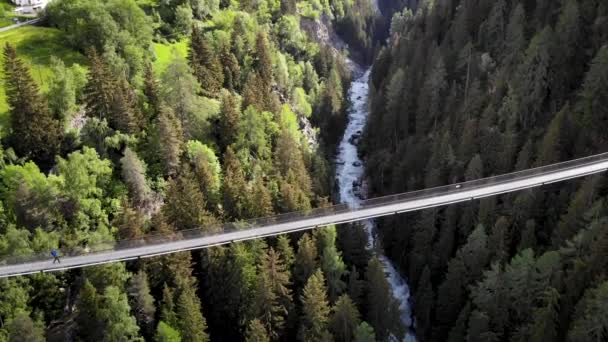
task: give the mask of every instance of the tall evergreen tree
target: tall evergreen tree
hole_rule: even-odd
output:
[[[216,220],[206,209],[206,205],[205,200],[194,178],[194,176],[188,166],[184,166],[179,176],[169,182],[164,205],[162,209],[168,223],[174,226],[179,230],[200,229],[211,230],[215,229]]]
[[[187,284],[185,287],[181,289],[181,293],[179,296],[176,307],[176,311],[178,319],[178,326],[182,337],[182,341],[189,342],[204,342],[209,341],[209,337],[206,331],[207,327],[206,321],[202,314],[200,301],[193,289]]]
[[[332,337],[328,330],[328,324],[329,320],[330,308],[327,298],[324,282],[325,280],[321,271],[318,269],[308,280],[304,288],[301,296],[302,308],[302,314],[300,330],[298,335],[299,340],[308,342],[317,341],[331,341]]]
[[[367,320],[374,329],[378,338],[383,340],[392,335],[401,340],[405,333],[401,320],[401,315],[398,302],[394,298],[389,284],[387,280],[381,263],[377,257],[373,257],[369,262],[366,272],[367,288]]]
[[[310,276],[313,274],[317,266],[317,260],[318,252],[314,241],[307,232],[298,240],[298,249],[295,260],[295,265],[294,276],[298,284],[305,284]]]
[[[163,168],[166,175],[173,177],[176,175],[179,167],[180,159],[183,149],[184,141],[182,127],[179,120],[175,116],[174,112],[171,108],[162,106],[160,110],[157,125],[159,139],[158,144],[160,151]]]
[[[360,315],[355,304],[353,302],[347,295],[342,295],[336,302],[336,303],[332,310],[332,315],[330,321],[330,329],[334,337],[337,342],[348,342],[352,341],[356,330],[360,323]]]
[[[39,165],[46,169],[51,167],[62,140],[62,128],[60,122],[53,117],[48,108],[47,104],[41,96],[38,88],[24,63],[18,58],[15,48],[7,42],[4,48],[4,87],[10,113],[11,134],[9,144],[19,156],[32,158]]]
[[[204,92],[212,96],[216,95],[222,87],[224,82],[224,74],[221,62],[218,55],[214,50],[205,36],[203,32],[198,26],[194,25],[191,32],[190,47],[188,58],[193,71],[200,83]]]
[[[259,319],[252,319],[248,325],[245,338],[245,342],[270,342],[270,338],[268,336],[264,326]]]

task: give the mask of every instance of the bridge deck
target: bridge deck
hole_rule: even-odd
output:
[[[191,231],[184,231],[172,236],[152,236],[130,241],[119,241],[109,245],[109,250],[63,257],[60,264],[53,264],[50,255],[32,257],[28,260],[22,259],[11,259],[0,262],[0,278],[43,272],[49,272],[155,256],[221,245],[237,241],[242,241],[272,236],[336,224],[351,222],[467,201],[530,188],[602,172],[608,170],[608,153],[514,173],[457,184],[368,200],[356,208],[343,205],[255,220],[247,222],[227,224],[210,232],[206,229]]]

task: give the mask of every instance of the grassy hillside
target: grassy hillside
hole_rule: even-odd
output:
[[[50,66],[51,55],[62,59],[68,66],[74,63],[85,64],[85,59],[83,55],[66,47],[62,40],[63,35],[61,31],[51,28],[27,26],[1,33],[0,34],[0,46],[4,46],[7,42],[17,47],[18,55],[26,61],[35,80],[40,85],[42,90],[45,90],[51,73]],[[5,99],[4,88],[0,86],[0,126],[6,127],[7,121],[8,107]],[[3,71],[0,67],[0,79],[4,77]],[[0,55],[0,63],[4,57]]]
[[[52,28],[28,26],[0,33],[0,47],[8,43],[17,47],[19,56],[29,64],[32,75],[43,91],[47,90],[48,84],[48,80],[51,74],[50,65],[50,60],[51,56],[55,56],[61,59],[69,66],[75,63],[86,64],[86,58],[81,54],[67,47],[63,40],[63,35],[61,31]],[[164,71],[170,62],[173,50],[182,56],[187,56],[187,40],[175,43],[169,44],[154,43],[154,51],[156,56],[155,69],[158,73]],[[8,123],[8,107],[6,103],[4,91],[3,87],[0,87],[0,126],[4,129]],[[3,71],[0,67],[0,78],[3,78]],[[0,56],[0,62],[2,62],[2,56]]]
[[[163,44],[155,42],[153,46],[156,58],[154,65],[154,68],[157,74],[162,73],[167,67],[171,61],[174,49],[180,56],[185,57],[187,56],[188,46],[187,40],[183,40],[179,42]]]

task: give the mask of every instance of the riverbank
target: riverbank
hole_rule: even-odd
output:
[[[340,202],[352,206],[357,206],[366,197],[365,188],[360,187],[365,173],[363,161],[359,158],[358,149],[358,140],[367,123],[368,113],[369,79],[371,68],[364,71],[353,71],[355,77],[350,87],[348,94],[351,105],[348,111],[348,123],[338,148],[336,160],[337,164],[336,172],[339,188]],[[413,329],[413,321],[411,313],[409,286],[389,259],[385,256],[379,239],[376,239],[376,228],[373,221],[369,220],[363,222],[368,238],[368,249],[378,257],[382,264],[394,296],[398,300],[401,313],[401,320],[407,329],[407,334],[404,341],[411,342],[416,341]]]

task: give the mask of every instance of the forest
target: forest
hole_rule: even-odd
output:
[[[608,71],[608,3],[602,0],[421,0],[416,8],[407,8],[393,16],[388,44],[375,58],[371,79],[370,122],[363,139],[369,179],[374,195],[386,195],[437,186],[540,166],[606,151]],[[423,341],[606,341],[608,337],[608,216],[606,175],[600,175],[491,198],[384,219],[380,222],[384,245],[389,256],[396,262],[412,288],[417,340]]]
[[[36,46],[25,47],[2,41],[1,72],[8,111],[7,125],[2,127],[0,151],[0,262],[48,255],[56,248],[60,258],[75,253],[87,253],[113,246],[116,241],[135,240],[150,233],[176,237],[185,229],[214,229],[218,224],[325,206],[332,203],[333,165],[329,162],[345,124],[346,92],[352,75],[345,62],[346,53],[314,39],[302,23],[324,24],[346,33],[343,38],[361,52],[357,59],[369,61],[388,22],[379,19],[367,0],[53,0],[44,11],[44,26],[76,59],[50,55],[48,73],[25,58]],[[331,228],[152,258],[67,271],[0,279],[0,341],[345,341],[372,342],[405,334],[381,263],[366,250],[367,237],[360,226]],[[158,46],[187,46],[184,55],[176,48],[169,53],[157,54]]]

